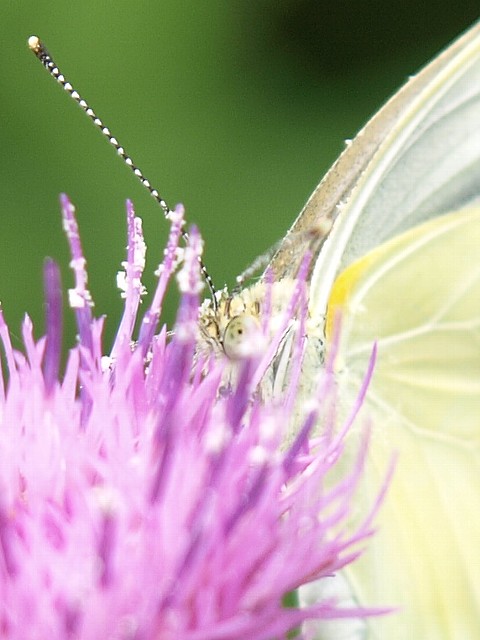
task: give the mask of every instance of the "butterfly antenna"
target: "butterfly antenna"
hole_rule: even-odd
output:
[[[115,149],[118,154],[140,182],[148,191],[161,208],[166,218],[170,217],[172,211],[166,202],[138,167],[110,131],[87,103],[74,88],[61,72],[42,42],[37,36],[31,36],[28,40],[28,45],[31,50],[44,66],[48,72],[82,109],[93,122],[107,140]],[[215,311],[217,308],[216,289],[203,261],[199,256],[200,270],[212,296],[212,301]],[[188,240],[188,233],[182,230],[182,238],[186,243]]]

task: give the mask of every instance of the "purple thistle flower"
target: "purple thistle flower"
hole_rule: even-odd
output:
[[[24,355],[13,349],[6,324],[0,314],[0,336],[5,353],[6,370],[0,380],[0,637],[13,639],[232,640],[282,638],[305,621],[370,615],[386,612],[382,609],[342,608],[331,598],[301,608],[281,605],[286,594],[322,578],[326,580],[359,555],[373,531],[372,521],[385,490],[353,532],[350,523],[352,501],[361,475],[367,444],[365,437],[349,474],[331,479],[332,471],[343,452],[344,440],[363,400],[361,396],[344,426],[335,425],[335,388],[332,371],[327,367],[320,380],[315,401],[297,429],[293,441],[287,445],[304,344],[296,339],[290,387],[283,397],[262,401],[254,391],[265,368],[263,354],[239,360],[236,384],[224,388],[226,362],[197,354],[200,238],[193,228],[178,277],[182,296],[173,338],[168,341],[165,329],[157,330],[164,292],[177,265],[183,212],[177,208],[152,304],[143,317],[136,343],[133,334],[143,289],[141,279],[146,255],[140,221],[127,203],[128,248],[124,275],[118,278],[126,306],[110,356],[105,358],[101,340],[103,320],[93,318],[86,269],[73,207],[66,196],[61,197],[64,225],[70,246],[76,286],[68,294],[78,325],[78,345],[70,351],[64,374],[60,375],[62,319],[60,274],[53,260],[45,263],[47,333],[36,342],[28,316],[23,323]],[[301,323],[306,319],[305,284],[301,280],[291,299]],[[320,436],[313,436],[313,427],[321,418],[326,425]]]

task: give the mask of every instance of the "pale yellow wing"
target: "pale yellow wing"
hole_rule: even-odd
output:
[[[379,532],[372,540],[364,557],[346,569],[346,576],[356,599],[363,605],[396,605],[402,609],[392,616],[369,621],[368,640],[464,640],[480,638],[480,204],[432,220],[398,236],[349,266],[335,282],[329,303],[329,321],[336,309],[343,313],[342,338],[336,367],[343,400],[348,406],[361,385],[374,342],[378,343],[378,358],[365,407],[373,422],[373,433],[362,496],[357,506],[359,514],[365,513],[377,493],[392,453],[399,453],[397,469],[379,518]]]

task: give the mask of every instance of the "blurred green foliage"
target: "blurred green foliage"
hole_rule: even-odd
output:
[[[3,0],[0,10],[2,45],[0,93],[1,192],[0,299],[12,330],[17,336],[24,311],[34,316],[37,336],[43,332],[41,263],[47,254],[61,263],[65,289],[71,285],[66,244],[60,224],[58,193],[68,192],[77,208],[97,314],[108,314],[107,337],[111,339],[121,306],[114,278],[124,256],[125,234],[124,200],[132,197],[138,214],[142,216],[149,250],[145,282],[152,290],[153,272],[162,255],[166,226],[154,202],[136,182],[85,116],[56,86],[25,46],[28,35],[39,34],[66,75],[97,111],[169,203],[184,202],[189,220],[199,225],[206,244],[205,260],[218,287],[233,281],[235,275],[282,236],[327,168],[342,149],[344,138],[349,138],[403,81],[478,17],[478,1],[458,0],[455,5],[439,1],[325,2],[310,0],[121,0],[69,2],[56,0]],[[71,345],[75,331],[70,321],[66,343]]]

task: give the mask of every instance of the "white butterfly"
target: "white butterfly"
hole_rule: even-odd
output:
[[[362,558],[348,567],[341,578],[342,596],[363,605],[382,604],[399,606],[399,612],[360,623],[331,623],[316,628],[315,638],[365,638],[369,640],[463,640],[480,638],[480,24],[476,25],[404,86],[364,127],[322,180],[296,220],[269,266],[278,282],[292,282],[306,251],[313,249],[314,259],[309,280],[309,309],[312,319],[326,319],[326,350],[334,311],[342,311],[341,343],[336,363],[342,400],[350,407],[362,382],[374,342],[378,343],[378,358],[365,405],[374,425],[362,495],[364,513],[374,500],[393,451],[399,454],[397,470],[380,515],[379,530]],[[235,347],[236,326],[262,307],[259,285],[236,296],[236,311],[231,309],[231,299],[215,316],[216,337],[227,353]],[[315,364],[304,372],[306,376],[315,376]]]

